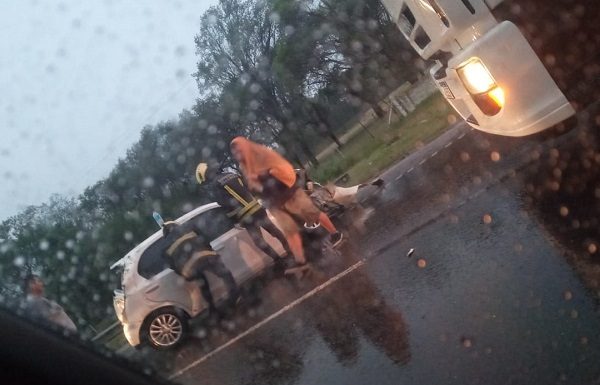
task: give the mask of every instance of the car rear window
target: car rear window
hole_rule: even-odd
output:
[[[162,253],[165,247],[165,239],[161,237],[149,247],[146,250],[141,257],[138,264],[138,274],[147,279],[148,279],[159,273],[169,267],[167,261],[162,257]]]

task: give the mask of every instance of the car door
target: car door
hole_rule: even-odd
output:
[[[172,270],[168,266],[162,255],[162,251],[164,248],[164,238],[161,237],[144,251],[138,264],[138,274],[147,280],[142,288],[146,300],[155,304],[175,305],[187,311],[190,315],[194,315],[202,311],[205,306],[201,298],[199,287],[197,282],[188,282]]]

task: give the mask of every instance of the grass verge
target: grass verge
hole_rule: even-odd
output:
[[[454,113],[441,94],[436,93],[424,101],[408,116],[393,122],[389,126],[387,119],[380,119],[375,121],[365,130],[351,139],[336,153],[323,160],[319,165],[311,170],[311,176],[316,180],[323,182],[335,180],[344,174],[348,174],[349,178],[344,184],[350,185],[363,182],[377,175],[391,165],[438,136],[448,128],[449,116]]]

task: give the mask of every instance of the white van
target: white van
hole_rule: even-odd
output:
[[[548,48],[548,53],[543,55],[546,63],[560,63],[562,59],[559,48],[552,42],[544,44],[543,39],[557,39],[552,33],[544,31],[551,25],[557,33],[568,34],[558,18],[569,13],[569,4],[562,2],[531,0],[516,1],[494,0],[382,0],[391,17],[406,38],[423,59],[436,59],[436,64],[430,72],[438,88],[462,118],[474,128],[485,132],[509,136],[522,136],[539,132],[560,122],[573,115],[575,110],[519,28],[532,29],[536,47]],[[529,18],[525,12],[537,12],[536,9],[544,14]],[[511,18],[523,21],[519,26],[502,18]],[[578,71],[572,63],[566,67],[568,71]],[[561,76],[565,68],[552,72]],[[595,1],[586,1],[591,7]],[[555,20],[547,20],[555,14]],[[584,9],[590,14],[593,9]],[[563,56],[567,57],[569,53],[565,51]]]

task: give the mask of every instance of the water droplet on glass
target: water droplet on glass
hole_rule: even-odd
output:
[[[144,188],[149,188],[153,186],[154,186],[154,179],[151,177],[145,177],[142,184]]]
[[[42,251],[48,250],[49,246],[49,242],[46,240],[42,240],[41,242],[40,240],[39,246],[40,250],[44,250]]]
[[[208,16],[207,20],[208,24],[212,26],[212,25],[216,25],[217,21],[217,19],[216,15],[212,14]]]
[[[492,216],[489,214],[485,214],[483,217],[483,223],[486,224],[490,224],[492,221]]]
[[[18,256],[14,258],[13,263],[15,266],[20,267],[24,265],[25,263],[25,258],[22,256]]]
[[[577,319],[578,317],[578,311],[574,309],[570,311],[570,317],[573,319]]]
[[[472,346],[472,340],[469,338],[463,337],[461,340],[463,347],[467,348],[471,348]]]
[[[276,24],[279,23],[280,19],[280,17],[278,13],[277,12],[273,12],[269,17],[269,18],[272,22]]]

